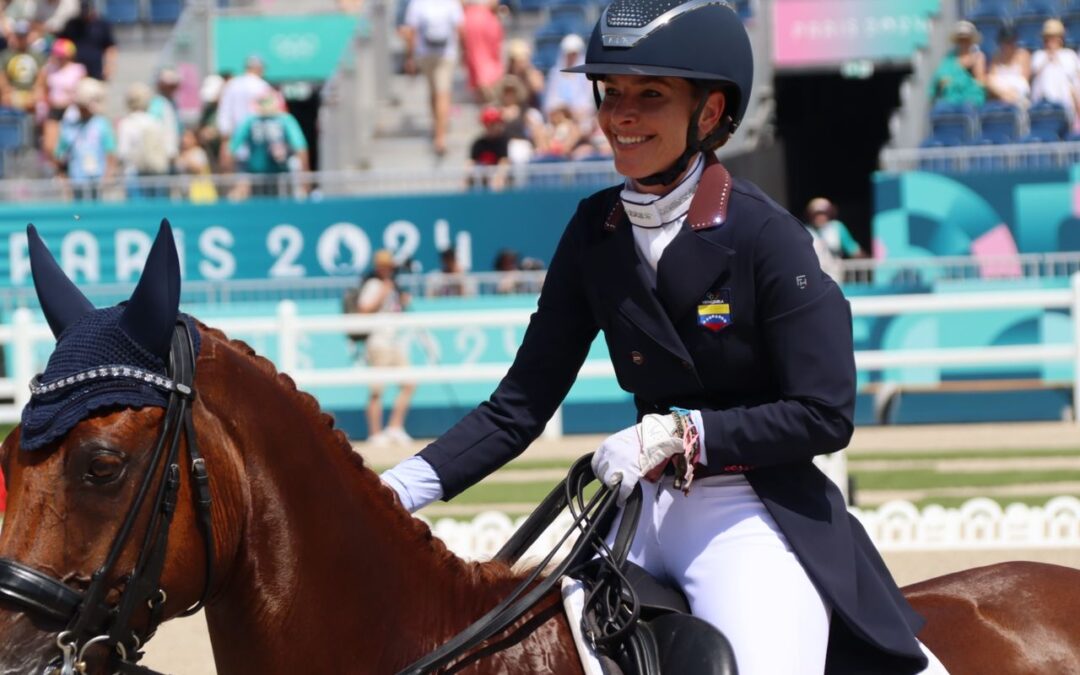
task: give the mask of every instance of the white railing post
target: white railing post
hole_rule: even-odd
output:
[[[1080,425],[1080,273],[1074,273],[1071,277],[1072,296],[1071,301],[1071,314],[1073,330],[1072,344],[1073,350],[1073,400],[1072,415],[1074,424]]]
[[[295,302],[287,300],[279,303],[277,312],[278,326],[278,363],[281,370],[291,375],[298,371],[299,357],[299,341],[298,308]]]
[[[543,437],[548,440],[560,440],[563,436],[563,408],[561,404],[556,410],[554,414],[548,422],[542,434]]]
[[[29,383],[34,374],[33,333],[34,321],[33,312],[27,308],[18,308],[13,311],[12,320],[13,333],[12,340],[12,378],[14,385],[14,401],[16,409],[21,411],[30,400]]]

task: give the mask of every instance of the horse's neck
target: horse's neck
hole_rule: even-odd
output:
[[[418,656],[461,628],[465,621],[482,613],[506,583],[491,584],[492,569],[480,570],[459,561],[393,502],[390,491],[342,445],[311,401],[287,389],[268,373],[241,397],[235,396],[236,383],[202,397],[209,410],[228,420],[232,444],[242,457],[244,513],[233,560],[228,563],[225,586],[207,612],[220,672],[251,671],[253,663],[265,662],[269,672],[298,672],[280,660],[298,654],[307,672],[323,672],[310,661],[318,651],[327,659],[326,667],[337,667],[344,650],[366,661],[375,657],[397,665],[404,656]],[[299,644],[302,635],[310,636],[311,644]],[[267,645],[284,645],[283,650],[267,650]]]

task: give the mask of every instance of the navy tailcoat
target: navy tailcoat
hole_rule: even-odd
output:
[[[750,183],[734,179],[713,159],[706,167],[683,227],[659,258],[655,290],[638,255],[616,186],[582,200],[555,252],[538,303],[511,368],[490,398],[420,453],[438,474],[448,500],[520,454],[541,432],[570,389],[598,331],[603,332],[620,386],[634,395],[638,417],[676,405],[701,410],[708,464],[743,471],[833,611],[828,673],[916,673],[926,664],[913,635],[923,623],[903,598],[862,526],[848,513],[841,491],[812,464],[813,456],[846,448],[853,430],[855,378],[850,307],[836,284],[822,272],[804,226]]]

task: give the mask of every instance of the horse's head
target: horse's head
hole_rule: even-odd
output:
[[[171,229],[164,221],[130,301],[108,309],[96,309],[63,273],[31,225],[28,231],[32,272],[40,304],[58,343],[43,374],[33,380],[31,401],[23,411],[22,423],[0,446],[0,458],[9,487],[8,507],[0,544],[0,672],[42,672],[48,664],[76,663],[86,645],[87,672],[104,667],[105,654],[131,654],[159,622],[201,600],[209,582],[209,533],[200,532],[197,488],[187,478],[205,481],[205,465],[193,454],[190,432],[191,386],[199,336],[191,318],[179,314],[180,268]]]

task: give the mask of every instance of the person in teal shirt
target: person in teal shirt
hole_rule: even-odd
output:
[[[986,55],[977,47],[981,37],[975,25],[967,21],[958,21],[953,30],[952,39],[955,47],[943,60],[935,71],[930,84],[930,95],[933,100],[954,104],[980,106],[986,101]]]
[[[242,171],[252,174],[273,175],[296,171],[308,171],[308,145],[299,124],[293,115],[283,111],[277,93],[271,90],[257,100],[255,113],[244,120],[230,141],[230,149]],[[252,188],[253,195],[277,195],[282,181],[275,179],[256,181]]]

